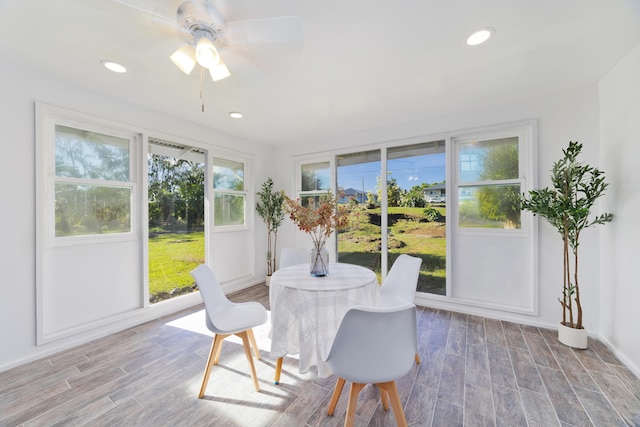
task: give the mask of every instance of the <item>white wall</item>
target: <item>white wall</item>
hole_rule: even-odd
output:
[[[538,186],[550,186],[549,173],[553,162],[559,158],[570,140],[578,140],[584,144],[582,159],[587,162],[596,162],[599,154],[598,97],[598,87],[594,85],[579,88],[551,97],[542,97],[514,100],[508,103],[492,105],[489,99],[486,108],[475,110],[462,110],[457,113],[368,130],[298,145],[276,148],[278,183],[290,192],[292,188],[291,156],[322,152],[326,150],[343,150],[348,147],[363,148],[369,145],[424,136],[426,141],[445,133],[531,119],[538,119]],[[487,309],[481,309],[446,301],[427,299],[418,300],[421,304],[552,328],[556,329],[561,317],[561,309],[557,301],[562,289],[562,244],[559,236],[547,223],[539,222],[539,314],[534,316]],[[585,324],[591,333],[597,333],[600,324],[598,299],[599,261],[599,238],[597,230],[585,231],[581,252],[581,269],[583,284],[582,300],[585,311]],[[294,244],[292,225],[288,220],[282,234],[283,245]]]
[[[640,288],[639,284],[640,268],[639,256],[640,226],[638,215],[640,211],[640,189],[638,176],[640,169],[640,77],[640,44],[600,81],[601,164],[610,185],[607,198],[600,208],[614,214],[614,221],[600,229],[602,245],[601,250],[601,270],[600,283],[601,318],[600,331],[602,338],[609,343],[628,366],[640,376],[640,334],[638,330],[640,323]]]
[[[0,215],[2,234],[0,241],[0,355],[0,371],[84,341],[159,316],[186,306],[201,303],[199,295],[193,294],[147,308],[135,318],[73,338],[63,339],[41,346],[36,346],[35,267],[35,100],[136,126],[143,130],[169,135],[249,153],[261,161],[255,163],[254,184],[256,189],[267,175],[272,153],[271,148],[227,135],[147,109],[113,100],[66,82],[0,62],[0,119],[2,124],[0,181],[3,187]],[[264,280],[265,268],[260,257],[255,257],[255,265],[247,266],[230,259],[225,264],[251,271],[251,275],[233,283],[231,287],[238,288]],[[256,251],[264,252],[266,246],[260,225],[256,223]],[[241,277],[246,274],[240,270],[235,276]],[[223,257],[225,251],[212,251]]]

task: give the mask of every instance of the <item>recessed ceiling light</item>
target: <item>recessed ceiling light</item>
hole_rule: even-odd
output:
[[[120,64],[113,61],[107,60],[102,60],[101,63],[104,66],[108,69],[114,72],[121,73],[122,73],[126,72],[126,68]]]
[[[229,113],[230,117],[235,118],[242,118],[243,116],[243,114],[238,112],[231,112]]]
[[[466,43],[470,46],[475,46],[484,43],[495,33],[495,29],[490,27],[486,27],[488,28],[483,28],[474,32],[466,38]]]

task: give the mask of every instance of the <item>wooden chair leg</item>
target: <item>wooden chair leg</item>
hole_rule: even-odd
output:
[[[384,410],[387,411],[389,410],[389,402],[388,393],[383,388],[379,388],[382,405]]]
[[[275,374],[274,382],[277,386],[279,383],[282,369],[283,357],[281,357],[277,359]]]
[[[198,396],[198,398],[203,398],[209,378],[212,367],[215,364],[217,364],[216,351],[219,356],[219,350],[221,347],[222,341],[225,337],[220,335],[215,335],[213,340],[205,369],[201,386]]]
[[[360,391],[364,388],[365,384],[356,383],[352,383],[350,391],[349,396],[347,411],[345,421],[345,427],[350,427],[354,425],[357,402]]]
[[[336,406],[343,389],[345,382],[346,381],[342,378],[338,378],[336,385],[334,389],[327,413],[327,415],[332,416],[334,412]]]
[[[247,331],[243,331],[235,334],[242,338],[244,348],[246,356],[250,366],[251,375],[253,380],[256,391],[260,391],[258,379],[255,367],[253,360],[253,356],[252,354]]]
[[[248,329],[247,332],[251,345],[254,350],[255,356],[257,360],[260,360],[260,352],[252,329]]]
[[[396,421],[397,427],[407,427],[407,423],[400,399],[400,397],[394,380],[386,383],[375,384],[380,388],[385,390],[389,395],[389,396]]]
[[[216,365],[218,364],[221,352],[222,344],[222,340],[223,340],[230,335],[217,334],[215,338],[216,339],[218,339],[215,349],[214,354],[214,360],[213,364]]]
[[[415,358],[416,363],[419,364],[421,363],[421,359],[418,353],[416,353]]]

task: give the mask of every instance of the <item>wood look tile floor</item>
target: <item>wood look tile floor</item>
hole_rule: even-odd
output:
[[[211,343],[211,336],[205,328],[202,306],[126,330],[61,353],[0,373],[0,426],[338,426],[344,423],[349,384],[345,387],[334,416],[328,418],[326,410],[336,378],[318,379],[312,373],[300,375],[295,357],[286,357],[280,385],[273,385],[274,361],[269,356],[268,324],[254,330],[262,356],[256,363],[261,392],[254,391],[240,340],[225,339],[219,365],[213,368],[205,399],[197,399],[202,374]],[[599,341],[590,339],[590,348],[580,352],[557,343],[555,331],[419,306],[419,350],[423,361],[397,383],[408,422],[411,426],[640,426],[640,380]],[[377,389],[368,385],[359,396],[356,426],[395,426],[393,413],[382,410]],[[268,288],[259,285],[230,297],[234,300],[258,300],[268,308]]]

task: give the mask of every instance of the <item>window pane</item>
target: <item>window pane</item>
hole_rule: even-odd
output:
[[[342,203],[350,202],[363,205],[368,203],[372,207],[378,203],[377,196],[377,178],[380,174],[381,166],[381,154],[380,150],[337,155],[337,163],[338,189],[344,194]]]
[[[330,162],[319,162],[321,163],[303,164],[301,167],[301,177],[302,181],[301,186],[301,191],[326,191],[330,189]]]
[[[494,180],[517,179],[519,176],[518,163],[518,137],[511,137],[491,140],[460,144],[459,167],[460,181],[465,182],[488,180]]]
[[[220,158],[214,158],[213,163],[213,188],[217,190],[227,190],[244,191],[244,163]]]
[[[204,227],[204,155],[201,162],[196,162],[160,155],[148,154],[148,223],[150,232],[166,231],[202,231]]]
[[[80,185],[56,183],[55,188],[55,223],[56,237],[131,232],[131,188],[118,188],[88,185]]]
[[[240,195],[218,194],[220,193],[214,195],[214,222],[215,226],[244,225],[245,195]]]
[[[446,164],[445,141],[433,141],[429,142],[389,148],[387,165],[388,235],[389,269],[400,254],[405,254],[420,257],[422,262],[416,291],[441,295],[446,295],[446,196],[445,192]]]
[[[316,209],[319,205],[322,199],[326,195],[304,195],[300,197],[300,204],[305,207],[311,208],[312,209]]]
[[[55,150],[55,166],[56,176],[89,179],[98,179],[127,182],[130,175],[129,164],[129,140],[112,136],[56,125]]]
[[[476,186],[460,187],[458,193],[458,203],[459,227],[520,229],[520,210],[519,205],[520,189],[520,185],[516,184],[514,185],[498,185]]]
[[[341,203],[348,203],[352,205],[350,219],[348,226],[337,233],[338,261],[364,266],[376,272],[380,281],[381,277],[381,243],[380,208],[377,193],[377,180],[380,175],[381,165],[381,151],[376,149],[371,151],[361,152],[337,155],[337,181],[338,189],[344,193]]]

